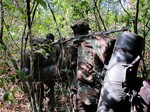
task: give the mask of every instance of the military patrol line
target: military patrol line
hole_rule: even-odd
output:
[[[127,32],[120,33],[120,35],[115,39],[106,35],[108,34],[118,32],[127,31],[127,29],[116,30],[112,31],[104,32],[98,32],[89,34],[90,26],[86,21],[82,20],[78,20],[71,28],[72,28],[74,36],[70,38],[65,39],[61,39],[55,42],[54,41],[54,35],[48,34],[45,41],[46,44],[39,46],[39,49],[37,46],[39,42],[35,43],[34,67],[34,71],[33,84],[35,84],[34,88],[36,92],[35,98],[41,112],[44,108],[46,111],[55,112],[56,107],[55,90],[54,88],[56,79],[58,77],[62,77],[62,80],[67,83],[69,87],[72,110],[72,112],[149,112],[150,106],[150,98],[141,92],[148,92],[145,90],[140,90],[142,86],[148,85],[148,82],[146,82],[142,79],[137,77],[137,69],[139,65],[140,58],[135,62],[136,58],[141,56],[144,44],[143,38],[133,33]],[[30,51],[26,51],[25,60],[24,71],[26,75],[30,75]],[[64,44],[63,49],[63,56],[60,52],[60,43]],[[36,51],[42,48],[46,53],[43,55]],[[58,63],[60,58],[64,63]],[[65,69],[70,71],[62,71]],[[134,103],[138,100],[138,104]],[[139,110],[139,103],[141,107]],[[40,81],[39,78],[39,73],[40,75]],[[134,100],[129,100],[132,98]],[[134,84],[131,83],[134,82]],[[41,92],[41,94],[38,93]]]

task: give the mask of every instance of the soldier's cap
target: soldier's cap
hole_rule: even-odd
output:
[[[53,34],[52,33],[49,33],[46,35],[46,39],[50,39],[50,40],[54,41],[55,38]]]
[[[90,26],[89,25],[86,21],[82,20],[79,20],[75,22],[73,26],[71,26],[72,30],[78,30],[76,29],[80,30],[84,30],[88,31],[91,30]]]

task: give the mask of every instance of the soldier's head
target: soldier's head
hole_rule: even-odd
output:
[[[77,20],[73,26],[71,26],[71,27],[73,31],[75,36],[88,34],[89,30],[91,30],[89,25],[86,21],[82,20],[78,20],[78,22]]]
[[[46,35],[46,39],[51,40],[53,42],[55,38],[53,34],[51,33],[49,33]]]

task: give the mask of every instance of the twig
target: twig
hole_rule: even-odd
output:
[[[0,43],[3,47],[4,50],[6,50],[4,51],[8,53],[8,57],[10,58],[13,65],[16,70],[18,69],[18,67],[16,61],[12,56],[9,50],[3,41],[2,37],[3,39],[3,35],[4,21],[4,12],[3,7],[2,0],[0,0],[0,4],[1,8],[0,7],[1,13],[1,25],[0,38]]]
[[[30,75],[32,78],[34,71],[33,63],[34,65],[33,60],[33,52],[32,54],[33,49],[31,35],[31,20],[30,5],[30,0],[26,0],[27,6],[26,8],[27,12],[27,18],[28,22],[27,20],[28,24],[27,23],[28,27],[28,34],[30,43],[31,53],[30,51],[31,56],[30,61]],[[30,85],[28,85],[28,89],[30,96],[31,97],[29,97],[31,102],[32,108],[34,112],[37,112],[36,104],[35,103],[35,99],[33,94],[33,90],[31,82],[29,80],[26,82]]]
[[[35,5],[35,7],[33,11],[33,15],[31,21],[31,26],[32,26],[35,15],[37,9],[38,3]],[[34,6],[33,5],[33,7],[34,7]]]
[[[127,14],[131,19],[132,17],[131,16],[124,7],[121,1],[122,0],[118,0],[120,4],[123,9]]]
[[[138,19],[139,7],[139,0],[137,0],[136,7],[136,14],[134,24],[134,33],[138,34],[137,33],[137,29]]]
[[[2,41],[3,34],[4,22],[4,13],[2,0],[0,0],[0,4],[1,16],[1,26],[0,37],[0,41]]]
[[[97,10],[98,14],[103,26],[105,31],[107,31],[106,27],[104,23],[104,21],[99,10],[97,6],[97,2],[98,1],[94,0],[94,5]]]
[[[25,57],[24,53],[25,55],[25,51],[24,44],[23,45],[25,35],[26,27],[27,26],[26,23],[25,23],[23,32],[21,40],[21,54],[20,59],[21,57],[21,62],[19,63],[21,63],[20,67],[21,71],[23,69],[23,65]]]
[[[19,50],[20,49],[18,45],[13,38],[10,32],[10,31],[7,26],[5,21],[4,20],[4,24],[7,30],[9,35],[13,42],[16,46]]]
[[[98,27],[98,31],[102,31],[101,30],[98,20],[98,16],[97,18],[96,13],[94,8],[93,6],[93,11],[95,19],[97,24],[96,24]]]
[[[61,34],[59,29],[58,24],[56,20],[56,18],[54,12],[51,7],[47,0],[46,0],[49,8],[52,14],[54,21],[56,25],[56,28],[59,34],[60,39],[61,38]]]
[[[18,70],[19,69],[17,65],[16,61],[11,54],[9,50],[3,41],[2,39],[0,42],[3,47],[3,48],[5,51],[6,53],[7,51],[7,54],[11,61],[15,69]]]
[[[59,67],[63,64],[63,60],[62,62],[63,59],[62,59],[64,55],[63,45],[62,42],[60,42],[60,47],[61,51],[57,64]],[[54,12],[51,7],[47,0],[46,1],[51,12],[56,25],[56,28],[59,34],[60,40],[61,41],[61,34],[59,29],[58,24],[55,17]]]

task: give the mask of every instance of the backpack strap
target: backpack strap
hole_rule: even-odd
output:
[[[127,64],[123,64],[124,68],[125,67],[122,73],[123,73],[124,77],[123,78],[123,83],[125,83],[126,79],[127,72],[128,68],[130,72],[131,71],[130,68],[134,67],[134,66],[138,61],[139,63],[139,61],[141,58],[142,57],[138,55],[132,62],[133,63]]]

